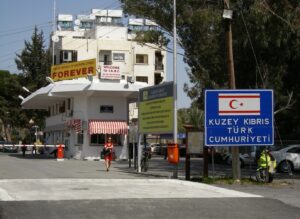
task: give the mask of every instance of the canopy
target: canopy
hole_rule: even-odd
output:
[[[122,121],[104,120],[89,120],[89,133],[90,135],[95,134],[120,134],[127,135],[128,133],[128,126],[126,121]]]

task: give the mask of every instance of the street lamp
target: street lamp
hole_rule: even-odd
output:
[[[34,120],[31,118],[29,122],[30,127],[29,128],[29,142],[31,145],[31,130],[33,123],[34,125]]]
[[[17,97],[23,101],[25,98],[21,95],[20,95]]]
[[[29,89],[24,86],[21,88],[28,93],[31,93]]]
[[[34,125],[33,128],[35,128],[35,135],[36,137],[35,140],[36,138],[35,142],[38,142],[38,131],[37,133],[39,126],[38,125]]]
[[[52,78],[50,77],[46,77],[46,81],[52,84],[54,84],[54,82]]]

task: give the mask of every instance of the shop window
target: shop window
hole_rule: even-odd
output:
[[[142,54],[136,54],[136,64],[148,64],[148,55]]]
[[[92,134],[90,139],[91,143],[91,145],[104,145],[105,143],[105,134]],[[113,135],[109,135],[110,136],[112,137],[112,141],[115,147],[116,146],[121,145],[121,135],[115,134],[111,134]],[[107,134],[107,138],[108,136]]]

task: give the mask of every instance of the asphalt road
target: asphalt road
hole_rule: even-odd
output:
[[[29,154],[25,159],[19,154],[6,154],[0,153],[0,219],[21,218],[132,218],[273,218],[300,218],[300,184],[298,179],[282,178],[278,179],[271,185],[220,185],[214,186],[180,180],[171,179],[173,167],[160,157],[151,159],[149,172],[140,174],[133,169],[128,167],[128,162],[122,161],[115,161],[110,171],[106,172],[102,161],[89,161],[67,160],[60,162],[45,156],[38,156],[33,158]],[[201,173],[201,158],[192,162],[192,174],[196,175]],[[215,174],[228,174],[227,167],[216,166]],[[182,179],[184,175],[183,163],[179,167],[179,175]]]

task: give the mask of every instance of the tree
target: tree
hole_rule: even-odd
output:
[[[12,75],[7,71],[0,70],[0,115],[1,133],[2,137],[8,141],[13,141],[11,133],[14,127],[18,127],[22,124],[23,120],[22,121],[23,116],[21,116],[21,110],[19,106],[20,102],[16,94],[20,93],[20,87],[17,75]]]
[[[44,41],[43,32],[39,32],[36,26],[31,38],[31,42],[25,41],[25,47],[21,53],[17,54],[17,58],[15,60],[18,70],[22,70],[20,74],[25,80],[24,81],[30,90],[35,90],[41,87],[46,85],[45,77],[50,74],[51,62],[51,57],[49,49],[45,49]]]
[[[294,0],[278,1],[274,0],[250,1],[237,0],[232,2],[231,7],[234,11],[233,24],[233,46],[237,88],[244,89],[262,88],[273,89],[275,94],[275,108],[278,109],[286,105],[290,93],[299,94],[299,82],[300,45],[299,41],[300,31],[300,8],[299,1]],[[185,90],[190,98],[192,98],[197,106],[203,109],[203,101],[202,94],[204,89],[211,88],[228,88],[225,47],[224,22],[222,18],[223,5],[221,1],[191,0],[177,0],[177,31],[180,44],[184,50],[185,54],[184,60],[189,66],[189,76],[192,87],[185,86]],[[172,35],[172,28],[173,0],[123,0],[124,11],[129,14],[147,18],[153,20],[161,26],[168,34]],[[300,105],[298,100],[290,109],[275,116],[280,131],[287,138],[297,138],[300,134],[299,126],[300,118],[299,111]],[[289,112],[295,112],[292,116]]]

